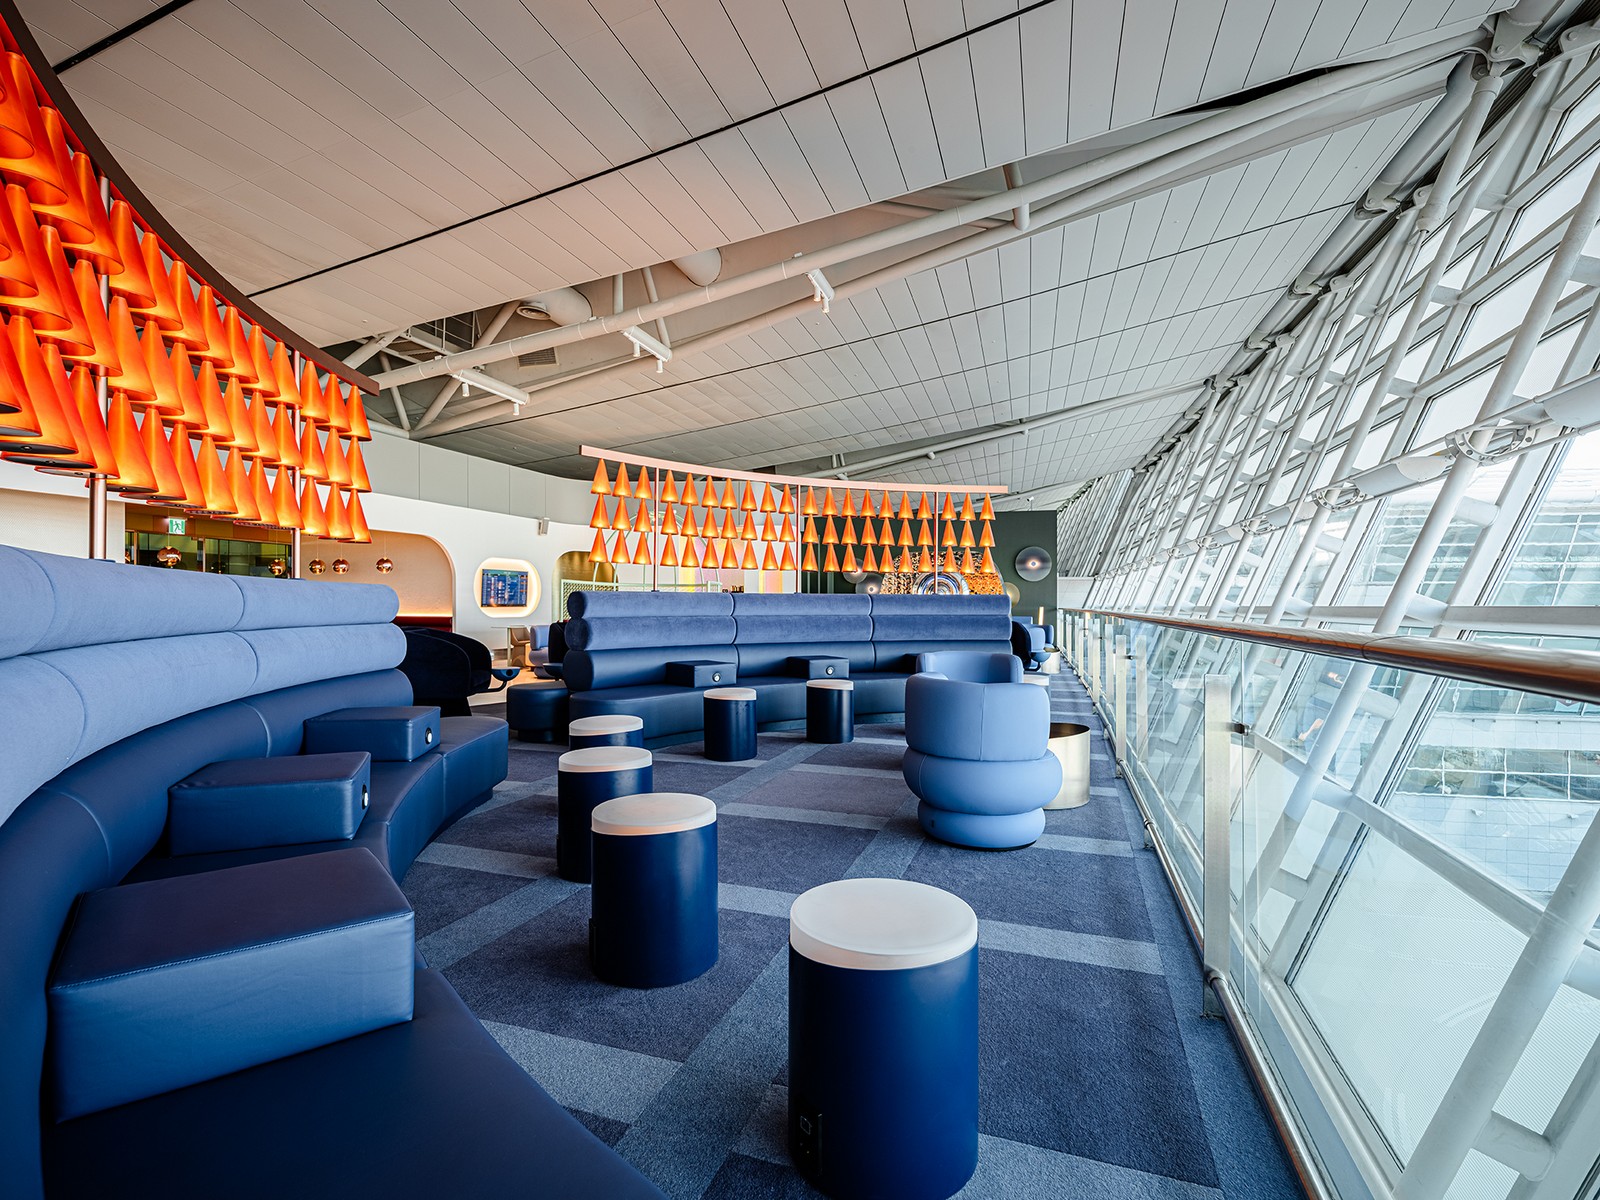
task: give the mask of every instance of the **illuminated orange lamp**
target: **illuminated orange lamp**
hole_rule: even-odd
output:
[[[861,544],[867,546],[875,546],[878,542],[878,537],[871,518],[866,516],[863,520],[863,528],[861,538]]]
[[[687,569],[698,569],[700,565],[700,559],[696,549],[694,539],[686,537],[680,566]]]
[[[874,546],[868,545],[864,552],[861,569],[868,572],[877,572],[879,569],[877,558],[876,550]]]
[[[846,516],[843,520],[843,530],[840,539],[840,545],[852,546],[857,544],[857,540],[853,520]]]
[[[986,548],[983,553],[980,568],[983,573],[988,573],[992,574],[997,573],[991,551]]]
[[[723,569],[738,569],[740,564],[739,559],[734,550],[733,543],[724,541],[720,564]]]
[[[952,547],[958,545],[958,540],[953,521],[945,521],[941,536],[940,545],[943,547]]]
[[[779,540],[786,543],[795,541],[795,528],[790,517],[786,515],[782,521],[779,536]]]
[[[87,345],[80,347],[66,347],[63,352],[65,357],[88,365],[103,367],[108,371],[120,373],[120,366],[105,307],[100,299],[98,278],[91,263],[87,259],[77,261],[70,274],[75,294],[86,321]]]
[[[637,545],[631,562],[635,565],[649,565],[652,561],[650,538],[646,535],[642,535],[638,538]]]
[[[369,544],[372,540],[371,535],[358,494],[352,492],[348,497],[347,512],[351,527],[352,535],[349,540],[353,543],[362,544]]]
[[[756,495],[756,489],[758,485],[752,482],[748,482],[743,485],[743,494],[739,506],[742,511],[749,512],[758,511],[759,505]]]
[[[256,445],[253,457],[274,462],[279,460],[278,448],[266,398],[258,393],[254,404],[249,406],[253,439]],[[345,476],[344,483],[349,486],[352,478],[347,456],[341,456],[342,468]]]
[[[835,503],[833,490],[830,488],[825,490],[824,497],[820,516],[830,517],[839,515],[839,509]]]
[[[918,520],[929,520],[932,516],[932,511],[928,499],[928,494],[925,492],[920,494],[920,503],[917,510],[916,516]]]
[[[802,563],[802,569],[806,571],[817,571],[817,561],[814,546],[808,544],[805,548]]]
[[[47,140],[29,66],[21,53],[5,53],[0,82],[0,167],[8,174],[20,174],[31,179],[35,173],[43,177],[42,182],[54,185],[58,192],[64,192],[64,181],[58,178],[58,169],[52,157],[45,152]]]
[[[974,520],[975,516],[970,494],[965,494],[963,500],[960,512],[960,519],[967,522]]]
[[[193,429],[201,429],[205,426],[206,412],[188,349],[183,343],[177,343],[172,346],[169,357],[169,362],[181,405],[181,415],[167,419],[182,423]]]
[[[261,514],[255,500],[254,488],[247,472],[245,456],[235,448],[227,451],[225,473],[228,480],[229,491],[234,497],[235,521],[246,524],[259,523]],[[338,524],[348,535],[348,524],[341,504],[337,511]],[[337,503],[338,492],[335,488],[330,496],[330,509]],[[330,510],[330,530],[334,528],[334,518]]]
[[[160,491],[154,469],[146,452],[127,397],[119,392],[112,397],[108,423],[108,433],[111,455],[117,469],[117,476],[108,482],[109,488],[125,495],[152,495]]]
[[[603,495],[597,495],[589,526],[590,528],[599,530],[609,528],[610,518],[605,499]]]
[[[347,406],[347,415],[349,419],[349,436],[358,441],[372,441],[371,430],[365,412],[364,400],[358,390],[351,388]]]
[[[783,548],[780,560],[780,570],[787,571],[793,571],[797,570],[796,561],[794,556],[792,547],[786,543]]]
[[[955,520],[955,512],[950,494],[946,492],[940,512],[940,520],[949,522]]]
[[[300,500],[300,507],[302,518],[302,528],[305,533],[324,538],[328,536],[328,528],[325,514],[317,492],[315,482],[308,479],[304,484]]]
[[[713,570],[718,568],[722,544],[718,539],[708,537],[705,541],[704,552],[702,556],[702,564],[704,568]]]
[[[778,559],[770,542],[765,545],[760,569],[764,571],[775,571],[779,569]]]
[[[238,510],[227,484],[226,477],[219,461],[217,448],[211,434],[204,434],[201,438],[196,460],[203,497],[204,513],[220,516],[233,516]],[[321,514],[319,505],[318,516],[320,520]]]
[[[743,539],[753,541],[758,539],[758,532],[755,522],[753,513],[746,513],[740,528],[740,535]]]
[[[169,439],[169,445],[184,489],[185,499],[180,503],[185,508],[202,509],[205,503],[203,489],[200,482],[197,464],[188,432],[183,424],[173,426]]]
[[[588,555],[588,561],[597,564],[604,564],[610,562],[606,544],[604,531],[597,531],[594,536],[593,544]]]
[[[957,569],[953,548],[945,547],[941,560],[941,570],[950,573],[955,573]]]
[[[280,466],[277,471],[272,490],[276,521],[280,527],[292,529],[301,527],[301,515],[290,478],[290,469]]]
[[[923,548],[932,547],[934,543],[928,521],[922,520],[919,526],[919,530],[916,542],[916,545]]]
[[[962,529],[958,545],[963,548],[972,548],[976,546],[976,541],[973,534],[971,520],[963,520]]]
[[[973,552],[971,548],[967,548],[962,551],[962,563],[961,570],[965,573],[974,573],[976,569]]]
[[[633,527],[628,515],[626,500],[619,497],[616,508],[611,521],[611,528],[616,531],[627,532]]]
[[[108,315],[108,323],[115,348],[116,370],[107,369],[113,386],[144,402],[156,401],[158,396],[145,359],[143,349],[137,337],[126,300],[120,296],[113,296]]]
[[[598,460],[590,489],[591,493],[600,496],[610,495],[612,491],[611,483],[604,460]],[[602,559],[596,560],[591,557],[591,561],[606,561]]]
[[[979,516],[979,519],[986,522],[994,520],[995,516],[990,495],[985,492]]]
[[[750,570],[755,570],[759,569],[757,557],[750,542],[744,542],[743,551],[740,562],[741,569]]]
[[[204,420],[203,426],[196,426],[198,431],[209,434],[214,438],[226,444],[233,440],[233,432],[230,416],[214,366],[211,362],[203,360],[196,383],[197,395]],[[318,472],[322,470],[322,459],[319,444],[315,461]],[[304,445],[301,456],[309,462]]]
[[[992,548],[995,544],[991,526],[989,521],[986,520],[981,523],[981,529],[978,541],[978,546],[984,548]]]
[[[686,537],[692,538],[700,536],[700,531],[695,513],[692,508],[686,508],[681,530]]]
[[[933,570],[933,562],[931,554],[927,547],[923,547],[918,551],[917,566],[918,572],[927,572]]]
[[[664,540],[660,561],[661,566],[675,567],[679,565],[679,558],[675,543],[675,538],[668,536]]]
[[[821,539],[822,545],[835,545],[839,544],[838,536],[832,516],[826,518],[824,529]]]
[[[351,490],[360,493],[370,493],[372,489],[359,442],[351,441],[347,454],[347,462],[351,479]]]
[[[838,572],[840,568],[835,548],[832,546],[827,546],[824,567],[825,571],[832,573]]]
[[[818,540],[818,535],[813,517],[807,517],[804,522],[801,535],[801,540],[807,544],[815,544]]]
[[[637,505],[636,515],[632,527],[635,533],[648,533],[652,528],[650,516],[650,506],[646,503],[642,502]]]
[[[183,314],[171,284],[167,264],[164,258],[160,241],[153,234],[147,233],[141,238],[140,247],[146,273],[150,280],[154,300],[152,304],[132,306],[148,321],[154,321],[162,330],[180,330],[184,325]]]
[[[770,542],[776,540],[777,536],[770,514],[764,514],[759,531],[759,541]]]
[[[612,494],[621,497],[631,496],[632,492],[632,485],[628,476],[626,464],[619,463]]]
[[[330,374],[324,385],[327,414],[326,423],[327,427],[342,434],[347,434],[351,431],[348,411],[338,379]]]
[[[852,573],[857,571],[857,563],[854,552],[854,548],[846,545],[841,562],[842,571]]]
[[[306,421],[326,425],[328,414],[325,392],[318,380],[315,368],[309,361],[303,365],[299,388],[300,401],[299,406],[302,418]]]
[[[875,510],[871,494],[872,493],[863,491],[860,509],[860,514],[865,517],[870,518],[874,518],[877,514]]]
[[[47,473],[69,475],[118,474],[109,438],[96,394],[93,376],[88,368],[78,367],[72,371],[70,383],[61,368],[59,350],[54,345],[44,347],[45,357],[60,406],[72,430],[77,452],[72,457],[50,456],[30,464]],[[29,462],[26,442],[17,444],[17,450],[7,452],[6,456],[14,461]]]
[[[894,493],[885,491],[879,512],[881,517],[886,519],[897,517],[897,505]]]
[[[155,503],[181,503],[187,498],[183,482],[169,444],[163,435],[161,422],[156,414],[146,412],[140,431],[140,437],[147,460],[150,464],[156,481],[155,492],[147,498]]]
[[[840,512],[843,517],[849,518],[857,515],[854,500],[854,494],[850,489],[845,489],[843,495],[843,501]]]
[[[660,523],[660,529],[663,534],[669,535],[675,535],[680,532],[675,507],[670,505],[665,510]]]
[[[903,549],[900,553],[898,568],[894,564],[894,560],[892,551],[886,553],[880,562],[886,571],[897,570],[902,573],[908,573],[914,569],[914,562],[910,549]]]
[[[915,541],[911,532],[910,520],[902,518],[900,522],[900,530],[897,542],[893,543],[903,548],[915,545]]]
[[[782,497],[779,503],[778,512],[782,514],[793,514],[795,511],[794,493],[786,485],[782,490]]]
[[[633,495],[640,500],[649,500],[653,498],[653,492],[647,469],[640,467]]]
[[[680,502],[689,507],[695,507],[701,504],[693,476],[687,474]]]
[[[666,504],[677,504],[679,500],[679,490],[673,472],[669,470],[661,489],[661,501]]]
[[[770,514],[778,511],[778,504],[773,494],[776,489],[771,485],[763,487],[759,508],[762,513]]]
[[[801,514],[807,516],[819,515],[820,511],[815,496],[814,490],[811,486],[807,486],[803,504],[801,508]]]
[[[721,497],[718,503],[719,507],[725,510],[730,510],[738,507],[731,479],[724,479]]]

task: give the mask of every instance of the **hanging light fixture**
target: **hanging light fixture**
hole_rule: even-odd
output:
[[[829,488],[824,490],[824,497],[820,515],[827,517],[831,517],[839,515],[839,509],[835,502],[833,489]]]
[[[612,491],[611,482],[606,469],[605,460],[598,460],[590,489],[591,493],[600,496],[610,495]]]
[[[391,573],[394,569],[394,563],[392,559],[386,556],[382,556],[376,560],[375,567],[380,574],[386,574]]]
[[[661,491],[661,502],[671,505],[679,502],[679,490],[673,472],[669,470]]]
[[[667,535],[675,535],[679,533],[679,526],[674,506],[668,505],[663,513],[660,525],[660,531]]]
[[[921,572],[928,572],[933,570],[933,562],[931,554],[927,547],[924,547],[919,550],[917,560],[917,569]]]
[[[636,498],[642,500],[651,500],[653,494],[648,472],[646,468],[640,467],[638,471],[637,481],[633,493]]]
[[[851,546],[857,544],[857,540],[853,520],[847,516],[843,518],[840,545]]]
[[[955,520],[955,512],[950,494],[946,493],[943,499],[943,504],[940,511],[940,519],[947,522]]]
[[[745,570],[759,570],[758,561],[750,542],[744,542],[740,564],[741,568]]]
[[[720,564],[723,569],[734,570],[738,569],[740,564],[739,559],[735,552],[733,543],[725,540],[723,544]]]
[[[616,531],[625,532],[631,529],[632,525],[628,515],[626,500],[618,496],[617,507],[612,517],[611,528]]]
[[[686,508],[682,524],[681,531],[686,537],[693,538],[700,535],[697,519],[693,508]]]
[[[990,495],[985,492],[979,516],[979,519],[985,522],[989,522],[995,520],[995,514],[993,509]]]
[[[828,546],[826,549],[824,568],[827,573],[837,573],[840,569],[836,552],[834,546]]]
[[[613,494],[619,497],[625,497],[632,495],[632,485],[629,479],[625,463],[619,463],[613,490]]]
[[[820,511],[816,499],[814,490],[811,486],[807,486],[803,503],[801,509],[801,515],[810,516],[819,515]]]
[[[687,475],[682,495],[682,503],[689,507],[697,507],[701,503],[693,475]]]
[[[970,520],[963,520],[962,528],[958,545],[963,548],[972,548],[976,546],[976,541],[974,537]]]
[[[863,571],[874,573],[879,571],[876,548],[869,544],[864,551],[861,567]]]
[[[685,537],[685,545],[682,557],[681,566],[688,569],[698,569],[700,565],[700,559],[697,552],[694,539]]]
[[[824,531],[821,538],[822,545],[832,546],[838,544],[838,536],[833,517],[830,516],[825,519]]]
[[[871,494],[869,491],[863,491],[860,508],[860,515],[867,518],[873,518],[877,515],[875,511]]]
[[[679,558],[675,543],[675,537],[667,536],[664,540],[660,561],[661,566],[675,567],[679,565]]]
[[[958,539],[953,521],[944,521],[940,544],[943,547],[952,547],[958,544]]]
[[[992,548],[995,544],[991,524],[986,520],[981,523],[980,535],[978,541],[978,546],[984,548]]]
[[[912,573],[915,569],[915,561],[910,548],[905,548],[901,550],[899,561],[899,573]]]
[[[745,512],[753,512],[758,511],[759,505],[755,490],[758,485],[753,482],[747,482],[743,485],[743,494],[738,508]]]
[[[805,549],[802,561],[802,569],[806,571],[817,571],[817,561],[814,546],[807,544]]]
[[[932,518],[932,512],[929,504],[927,492],[920,493],[920,503],[918,507],[916,515],[917,519],[926,521]]]
[[[854,502],[854,493],[849,489],[844,489],[843,494],[843,500],[840,511],[840,515],[846,518],[854,517],[857,514]]]
[[[777,511],[778,506],[773,494],[776,489],[771,484],[763,487],[758,511],[769,514]]]
[[[791,544],[784,544],[780,560],[780,570],[785,571],[793,571],[797,570],[796,562]]]
[[[986,548],[983,552],[980,568],[981,572],[991,574],[997,573],[991,551]]]
[[[783,514],[793,514],[795,510],[794,494],[790,488],[786,486],[782,488],[782,495],[779,505],[778,511]]]
[[[841,568],[844,573],[853,573],[857,571],[857,561],[856,561],[853,547],[846,545],[841,561]]]
[[[964,521],[969,522],[975,519],[974,511],[970,494],[964,494],[960,514],[960,519]]]
[[[641,535],[638,539],[635,551],[632,560],[633,565],[648,565],[652,562],[650,539],[647,535]]]
[[[594,541],[588,556],[588,561],[595,564],[603,564],[609,562],[609,556],[606,545],[604,531],[597,531],[594,536]]]

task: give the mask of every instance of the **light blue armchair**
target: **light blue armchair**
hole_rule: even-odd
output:
[[[918,656],[919,673],[908,679],[906,691],[906,751],[901,768],[908,787],[919,797],[919,821],[926,834],[954,845],[984,849],[1013,849],[1032,844],[1045,829],[1043,806],[1058,793],[1062,776],[1060,761],[1048,750],[1050,711],[1047,691],[1021,682],[1022,663],[1013,655],[951,651]]]

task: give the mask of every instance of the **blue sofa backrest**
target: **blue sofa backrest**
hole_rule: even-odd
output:
[[[0,695],[9,715],[0,729],[0,1015],[0,1155],[7,1197],[41,1196],[40,1093],[46,1034],[46,981],[64,927],[79,893],[114,885],[163,839],[169,785],[214,760],[298,752],[304,718],[347,706],[410,703],[410,684],[393,668],[403,652],[403,637],[390,622],[398,602],[388,587],[234,578],[70,559],[0,547],[0,587],[8,618],[0,637]]]
[[[667,662],[696,659],[736,661],[733,646],[736,629],[733,613],[734,596],[730,593],[646,592],[578,592],[569,595],[565,638],[568,650],[563,660],[563,675],[570,692],[664,682]]]
[[[1010,603],[1005,594],[946,596],[880,594],[872,597],[873,638],[876,670],[914,673],[917,654],[950,650],[1001,652],[1009,651],[1010,627]]]
[[[788,674],[788,658],[800,654],[826,654],[848,659],[853,672],[873,669],[871,597],[863,594],[778,594],[742,593],[734,595],[735,645],[741,678]]]

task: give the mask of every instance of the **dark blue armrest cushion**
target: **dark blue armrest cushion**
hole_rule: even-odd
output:
[[[311,754],[364,750],[377,762],[409,762],[436,747],[440,738],[440,710],[436,707],[405,707],[347,708],[309,719],[305,723],[304,753]]]
[[[665,682],[675,686],[695,688],[705,688],[734,684],[737,678],[737,664],[729,661],[700,660],[671,661],[665,664]]]
[[[787,660],[788,674],[804,679],[847,678],[849,673],[849,659],[827,655],[792,655]]]
[[[168,838],[171,855],[186,855],[353,838],[369,805],[371,756],[363,750],[350,752],[233,760],[211,764],[169,788]]]
[[[414,914],[384,867],[364,848],[351,848],[88,892],[80,901],[49,984],[48,1081],[55,1119],[64,1120],[189,1085],[412,1018]]]

